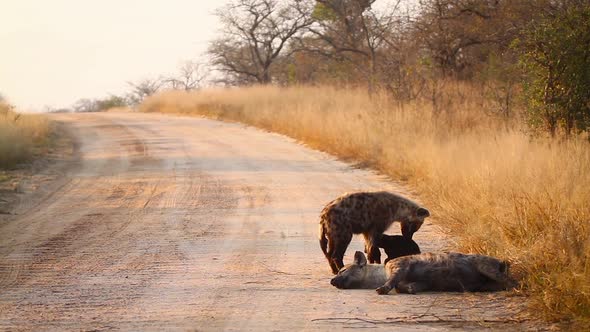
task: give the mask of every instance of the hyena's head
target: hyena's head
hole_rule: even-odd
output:
[[[352,289],[365,288],[364,286],[369,276],[367,261],[365,255],[359,251],[355,251],[354,262],[341,268],[338,273],[331,281],[331,285],[332,285],[340,289]]]
[[[517,288],[519,285],[517,281],[513,278],[510,275],[510,271],[509,273],[510,267],[510,262],[506,261],[501,261],[499,265],[499,272],[505,277],[504,282],[507,289]]]
[[[401,222],[401,227],[402,235],[407,239],[412,239],[413,234],[420,229],[423,223],[424,223],[424,219],[430,216],[430,212],[426,209],[422,207],[412,207],[407,210],[406,215]]]

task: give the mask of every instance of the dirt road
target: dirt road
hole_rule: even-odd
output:
[[[0,329],[13,330],[155,330],[168,329],[191,330],[330,330],[348,327],[386,328],[390,330],[420,330],[529,328],[527,324],[510,322],[522,308],[522,298],[496,294],[439,294],[378,296],[373,290],[338,290],[329,284],[331,274],[317,242],[318,215],[324,204],[344,192],[362,190],[402,190],[372,172],[354,169],[325,154],[308,149],[287,138],[238,125],[201,119],[147,114],[104,113],[55,116],[71,128],[78,145],[78,160],[63,177],[53,182],[51,190],[39,191],[16,207],[16,215],[0,224]],[[428,223],[414,237],[424,251],[443,250],[446,242],[436,227]],[[363,250],[362,238],[355,236],[344,260],[350,262],[355,250]],[[396,223],[389,232],[400,233]]]

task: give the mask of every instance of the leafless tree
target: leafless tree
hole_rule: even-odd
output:
[[[299,48],[338,61],[344,61],[353,66],[365,79],[371,92],[380,80],[379,73],[399,71],[401,50],[400,37],[408,21],[408,15],[402,11],[399,0],[389,4],[386,8],[379,10],[373,9],[374,0],[318,0],[315,12],[316,21],[307,28],[311,35],[322,41],[322,45],[308,43],[309,39],[301,38]]]
[[[188,91],[193,90],[200,88],[206,79],[207,79],[208,73],[204,64],[196,61],[186,61],[179,67],[179,73],[177,77],[168,78],[166,81],[172,89]]]
[[[575,0],[419,0],[419,13],[413,25],[415,39],[422,44],[425,55],[433,61],[444,76],[457,76],[463,79],[471,79],[488,60],[490,56],[501,56],[513,52],[512,42],[519,37],[525,27],[532,21],[542,16],[551,15],[553,9]]]
[[[264,84],[272,82],[271,67],[284,49],[288,42],[312,22],[311,12],[313,8],[313,1],[309,0],[234,0],[228,5],[217,10],[216,14],[223,25],[222,36],[211,43],[208,52],[212,59],[212,63],[234,83],[240,84],[249,83],[259,83]]]
[[[166,81],[160,77],[153,79],[144,79],[137,82],[127,82],[131,89],[127,95],[128,103],[131,105],[137,105],[141,103],[144,99],[154,94],[160,90]]]
[[[85,98],[83,98],[78,100],[72,105],[72,109],[76,112],[94,112],[96,109],[96,101],[91,99]]]

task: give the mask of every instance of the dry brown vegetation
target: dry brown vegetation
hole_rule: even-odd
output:
[[[51,129],[50,123],[43,115],[29,114],[23,114],[14,112],[10,106],[0,102],[0,169],[12,168],[21,163],[29,160],[44,147],[48,145]]]
[[[590,148],[587,141],[571,139],[566,141],[543,138],[531,138],[516,121],[492,117],[483,111],[489,107],[476,89],[460,84],[447,85],[441,96],[445,106],[438,112],[427,102],[396,103],[381,94],[370,98],[363,90],[305,87],[281,88],[268,86],[233,89],[221,89],[187,93],[179,91],[169,91],[149,98],[140,107],[140,111],[191,114],[244,123],[291,136],[311,146],[350,160],[366,164],[410,185],[431,210],[436,219],[457,242],[457,249],[488,254],[510,259],[514,264],[514,271],[521,278],[524,292],[532,295],[533,302],[550,319],[572,318],[583,322],[590,317],[590,180]]]

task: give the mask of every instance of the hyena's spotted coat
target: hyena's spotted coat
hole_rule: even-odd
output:
[[[374,264],[367,264],[366,258],[362,252],[357,251],[353,263],[342,268],[336,276],[330,281],[333,286],[343,289],[376,288],[377,294],[387,294],[393,289],[400,293],[406,293],[413,294],[425,291],[452,291],[465,292],[496,291],[505,290],[516,287],[517,283],[509,276],[509,263],[489,256],[474,254],[448,253],[428,253],[401,257],[391,260],[386,265]]]
[[[326,257],[334,274],[342,267],[344,254],[354,234],[363,234],[365,241],[365,250],[368,254],[370,262],[381,263],[380,253],[377,242],[380,237],[390,226],[395,221],[400,222],[403,236],[408,239],[412,238],[413,233],[417,231],[423,223],[425,218],[430,215],[429,211],[409,199],[390,192],[358,192],[350,194],[346,194],[328,203],[322,211],[320,218],[319,237],[320,246]]]
[[[393,289],[400,293],[414,294],[418,292],[429,291],[483,292],[504,290],[515,287],[516,283],[509,277],[509,263],[489,256],[474,254],[452,253],[430,253],[401,257],[390,261],[385,267],[389,275],[387,282],[376,290],[380,294],[386,294]]]

